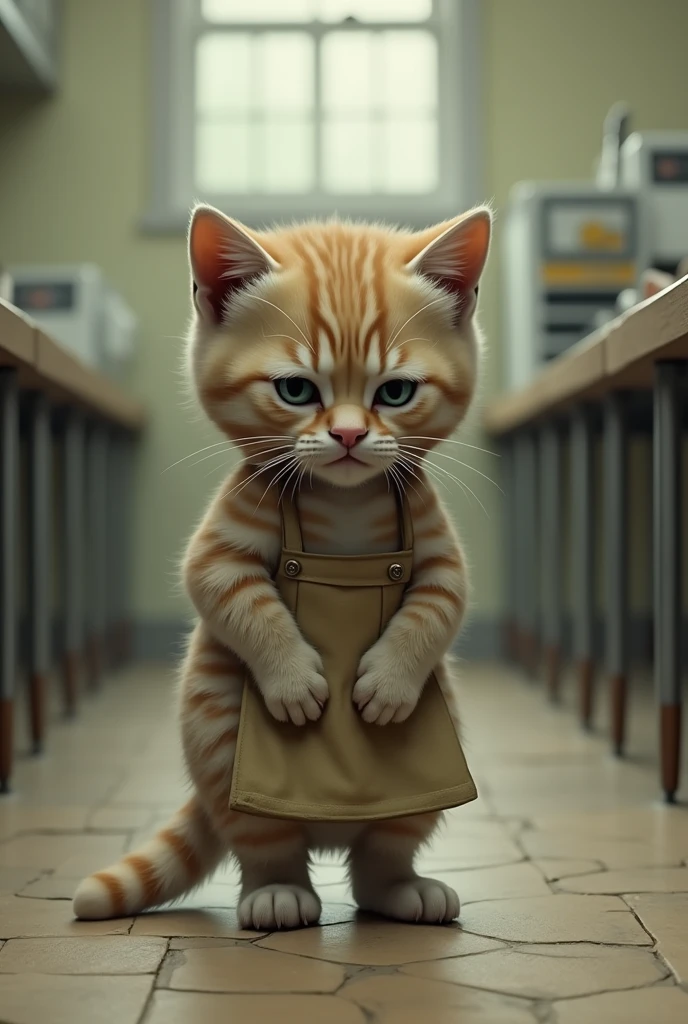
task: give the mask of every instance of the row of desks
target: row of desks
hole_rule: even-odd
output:
[[[145,424],[144,408],[117,385],[67,352],[16,308],[0,300],[0,791],[8,790],[14,749],[15,695],[22,665],[27,679],[31,749],[37,753],[43,748],[46,730],[47,682],[58,661],[61,671],[65,712],[75,714],[82,680],[97,686],[103,664],[113,655],[126,656],[129,615],[128,601],[129,525],[133,444]],[[26,594],[25,615],[20,614],[20,594]],[[60,595],[55,610],[54,591]],[[54,588],[56,567],[59,587]]]
[[[563,560],[569,557],[573,592],[573,655],[577,670],[582,725],[590,726],[597,661],[595,646],[595,565],[599,554],[603,560],[605,583],[604,624],[604,663],[609,685],[613,750],[620,755],[624,750],[627,684],[630,653],[628,596],[629,524],[628,438],[637,425],[638,393],[651,397],[652,413],[648,420],[653,446],[653,558],[654,666],[658,704],[662,785],[666,798],[673,802],[679,781],[682,690],[681,637],[682,616],[681,597],[681,440],[686,401],[685,380],[688,355],[688,276],[617,319],[548,364],[528,387],[495,398],[485,410],[486,431],[500,439],[504,454],[506,484],[505,525],[508,589],[507,641],[510,650],[532,673],[540,663],[539,652],[543,652],[549,691],[556,698],[562,661],[564,623]],[[563,530],[564,465],[569,465],[570,532],[567,551]],[[603,451],[602,495],[595,494],[594,445],[601,432]],[[603,507],[603,551],[595,551],[596,517]]]

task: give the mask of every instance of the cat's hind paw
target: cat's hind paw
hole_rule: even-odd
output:
[[[442,882],[426,878],[416,877],[407,881],[380,888],[374,892],[369,892],[364,901],[358,901],[361,908],[393,919],[412,923],[443,924],[458,919],[460,912],[460,899],[452,888]]]
[[[239,924],[243,928],[265,931],[280,929],[291,929],[311,925],[319,920],[321,912],[321,902],[314,892],[297,885],[285,884],[271,884],[260,887],[242,898],[238,911]]]

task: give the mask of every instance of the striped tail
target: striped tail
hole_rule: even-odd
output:
[[[175,899],[200,884],[217,865],[226,853],[197,797],[193,797],[173,818],[170,823],[138,850],[127,855],[118,863],[85,879],[78,887],[73,902],[75,917],[86,920],[96,920],[128,916]]]

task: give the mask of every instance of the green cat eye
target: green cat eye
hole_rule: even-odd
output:
[[[405,379],[395,379],[388,381],[379,388],[375,397],[375,403],[398,407],[407,404],[415,393],[417,386],[416,382]]]
[[[305,378],[299,377],[291,377],[275,380],[275,387],[280,398],[284,401],[292,405],[304,405],[319,401],[319,396],[317,388],[312,382]]]

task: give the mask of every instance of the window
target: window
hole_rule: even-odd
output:
[[[153,195],[148,223],[160,227],[184,223],[192,201],[205,199],[251,223],[333,213],[424,222],[446,216],[477,199],[476,0],[154,0],[155,82]]]

